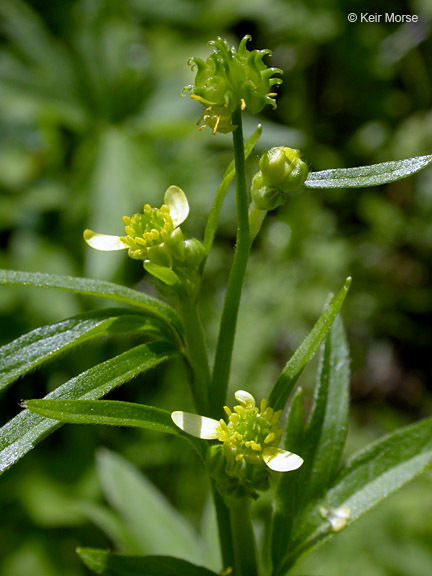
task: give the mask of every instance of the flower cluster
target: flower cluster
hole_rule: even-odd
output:
[[[256,490],[264,490],[268,487],[269,471],[287,472],[299,468],[304,461],[301,457],[278,447],[283,431],[278,424],[282,411],[273,411],[264,398],[257,407],[253,396],[246,391],[240,390],[235,393],[235,398],[239,403],[232,410],[225,406],[224,409],[228,417],[228,422],[179,411],[173,412],[171,416],[174,423],[185,432],[196,437],[209,440],[217,440],[223,444],[213,446],[209,453],[209,467],[222,493],[228,493],[240,496],[248,495],[256,498]]]
[[[213,53],[205,61],[199,58],[191,58],[188,63],[196,70],[195,84],[186,87],[183,91],[189,91],[191,97],[202,103],[207,109],[198,122],[203,122],[203,127],[207,125],[212,128],[213,134],[217,131],[224,133],[232,131],[235,127],[231,122],[231,115],[239,107],[243,109],[247,108],[251,114],[258,114],[266,104],[276,107],[274,85],[282,83],[282,79],[272,76],[276,73],[283,73],[280,69],[267,67],[262,60],[265,55],[272,55],[270,50],[257,50],[249,51],[245,45],[250,38],[247,34],[241,41],[238,50],[228,45],[227,41],[221,38],[209,43],[214,47]]]

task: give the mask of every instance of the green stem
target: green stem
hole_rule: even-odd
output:
[[[224,570],[234,566],[234,558],[233,541],[231,529],[230,516],[229,510],[226,505],[222,497],[219,493],[213,481],[212,482],[212,490],[216,513],[218,527],[218,531],[223,565]]]
[[[191,371],[190,385],[196,409],[199,414],[207,415],[209,408],[209,403],[208,392],[211,378],[206,344],[202,326],[196,303],[188,296],[184,296],[181,300],[180,306],[185,330],[185,335],[187,346],[187,355],[188,361]]]
[[[234,156],[236,173],[237,230],[236,247],[232,266],[227,287],[218,338],[213,374],[213,378],[210,393],[210,405],[213,416],[217,416],[221,413],[222,407],[225,402],[229,379],[236,327],[241,294],[251,245],[248,216],[248,198],[246,182],[244,148],[241,112],[238,108],[232,115],[232,121],[237,127],[233,133]]]
[[[258,567],[256,547],[251,515],[249,498],[237,499],[233,498],[229,502],[234,551],[235,576],[258,576]]]

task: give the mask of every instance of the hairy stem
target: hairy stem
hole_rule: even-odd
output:
[[[213,416],[219,416],[225,401],[228,385],[240,299],[251,245],[248,216],[248,197],[246,183],[244,148],[241,113],[238,108],[233,114],[232,121],[237,127],[233,133],[234,154],[236,175],[237,230],[235,253],[227,287],[218,338],[213,374],[213,378],[210,393],[210,408]]]

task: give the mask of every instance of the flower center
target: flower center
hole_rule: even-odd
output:
[[[226,405],[224,409],[228,416],[228,423],[223,420],[219,421],[219,429],[217,432],[217,439],[233,452],[237,461],[244,460],[248,462],[253,462],[260,458],[260,454],[264,448],[278,445],[283,432],[278,424],[282,411],[275,412],[272,408],[267,406],[264,398],[260,404],[260,408],[256,407],[254,403],[244,401],[233,408],[233,413]]]
[[[152,208],[149,204],[145,204],[143,208],[143,213],[137,213],[130,217],[124,216],[123,221],[125,225],[125,230],[126,236],[120,238],[129,245],[131,250],[140,250],[161,244],[170,236],[174,229],[174,226],[169,212],[169,208],[165,204],[158,208]]]

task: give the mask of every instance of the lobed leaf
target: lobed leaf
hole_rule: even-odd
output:
[[[173,325],[179,334],[183,333],[180,319],[174,309],[160,300],[143,293],[120,285],[105,281],[67,276],[55,275],[43,273],[33,273],[9,270],[0,270],[0,285],[10,285],[27,287],[53,288],[101,298],[107,298],[143,309],[150,315],[161,320],[168,326]]]
[[[432,465],[432,417],[417,423],[400,429],[384,437],[352,457],[340,471],[332,483],[327,493],[321,500],[313,502],[303,510],[300,517],[294,526],[292,534],[292,544],[280,567],[274,572],[278,576],[286,573],[300,556],[333,535],[329,522],[320,515],[320,507],[331,509],[347,506],[350,511],[349,525],[374,506]]]
[[[217,576],[217,574],[205,568],[180,559],[167,556],[124,556],[97,549],[82,548],[76,551],[86,566],[97,574],[104,576]]]
[[[174,356],[176,352],[171,345],[165,342],[153,342],[138,346],[90,369],[67,382],[46,396],[47,399],[97,399],[141,373]],[[0,474],[9,468],[33,448],[39,442],[53,431],[60,427],[60,423],[32,413],[28,410],[24,410],[0,429]]]
[[[50,325],[38,328],[0,348],[0,390],[4,389],[15,380],[49,360],[70,349],[96,337],[126,333],[130,332],[150,334],[156,336],[161,335],[160,324],[156,319],[148,317],[141,313],[123,309],[107,309],[102,311],[93,311]]]
[[[432,155],[428,155],[395,161],[391,161],[373,165],[341,169],[332,169],[316,172],[310,172],[304,184],[305,188],[357,188],[375,186],[394,182],[412,175],[424,169],[432,163]]]
[[[339,292],[332,300],[309,334],[304,341],[299,347],[283,369],[272,390],[267,403],[276,410],[284,408],[288,399],[291,394],[298,379],[303,370],[313,357],[326,337],[336,317],[339,312],[347,294],[351,284],[351,278],[349,277]]]

